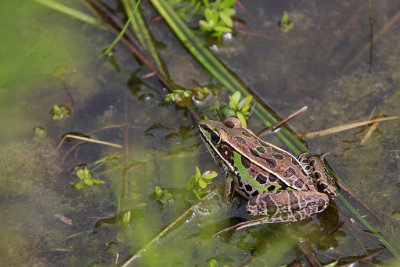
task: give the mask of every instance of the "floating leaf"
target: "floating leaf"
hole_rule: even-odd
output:
[[[156,186],[155,189],[155,193],[157,197],[161,197],[162,195],[162,189],[158,186]]]
[[[228,16],[225,12],[221,11],[219,14],[221,19],[226,25],[226,26],[231,27],[233,26],[233,22],[229,15]]]
[[[228,8],[229,8],[235,4],[236,0],[226,0],[224,1],[223,1],[219,3],[219,7],[220,9],[224,9],[224,10]]]

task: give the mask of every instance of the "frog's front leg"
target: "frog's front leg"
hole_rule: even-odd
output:
[[[287,190],[289,191],[271,192],[266,192],[252,198],[248,201],[246,209],[250,216],[266,216],[262,218],[263,223],[292,222],[302,220],[316,213],[323,211],[328,206],[329,200],[328,195],[314,191],[303,191]]]
[[[226,172],[226,176],[224,192],[224,199],[227,203],[231,203],[235,193],[236,189],[236,185],[234,180],[232,176],[233,175],[228,172]]]

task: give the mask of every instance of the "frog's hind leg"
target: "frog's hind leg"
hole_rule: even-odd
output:
[[[261,216],[261,217],[250,221],[246,221],[229,227],[222,230],[215,234],[214,236],[224,232],[235,230],[257,225],[269,223],[274,223],[293,222],[308,218],[314,214],[323,211],[327,206],[329,202],[329,199],[327,195],[317,192],[289,191],[281,191],[279,192],[266,192],[250,199],[246,208],[248,212],[251,216]]]
[[[328,206],[329,200],[328,196],[325,194],[313,191],[282,191],[278,192],[266,192],[250,199],[246,208],[247,212],[252,216],[266,216],[262,218],[265,223],[290,222],[299,221],[324,210]]]

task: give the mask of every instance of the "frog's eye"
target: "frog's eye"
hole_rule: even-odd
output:
[[[220,142],[220,138],[219,134],[215,131],[212,131],[211,134],[211,139],[212,143],[217,144]]]

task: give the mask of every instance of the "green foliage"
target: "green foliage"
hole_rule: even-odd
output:
[[[131,222],[132,218],[132,211],[130,210],[128,211],[123,213],[122,216],[122,224],[125,226],[129,226]]]
[[[81,168],[77,167],[80,168],[76,171],[76,175],[80,180],[80,182],[76,182],[72,184],[72,187],[79,189],[80,189],[85,186],[91,186],[98,185],[106,183],[105,182],[92,177],[93,176],[89,169],[87,167]]]
[[[232,18],[230,17],[236,13],[235,9],[231,7],[235,4],[235,0],[227,0],[223,1],[218,1],[211,3],[205,2],[206,7],[203,14],[205,19],[199,21],[200,28],[205,31],[212,32],[212,36],[220,38],[219,37],[223,34],[228,32],[232,32],[233,24]]]
[[[211,184],[213,179],[218,175],[217,172],[213,171],[207,171],[202,174],[201,173],[198,167],[196,165],[196,171],[195,175],[192,175],[189,180],[187,186],[187,190],[191,193],[200,201],[201,197],[209,192],[209,189],[205,188],[210,184]]]
[[[69,116],[71,112],[70,108],[68,106],[64,105],[54,105],[51,110],[51,112],[53,120],[61,120]]]
[[[168,0],[169,4],[173,6],[180,18],[188,21],[192,20],[195,15],[202,14],[203,19],[199,20],[200,27],[203,31],[210,32],[213,37],[219,37],[223,34],[227,32],[232,32],[233,26],[233,22],[231,18],[236,12],[233,6],[237,0],[227,0],[223,1],[219,0],[211,2],[204,0]]]
[[[183,19],[187,21],[190,21],[194,15],[198,14],[200,10],[204,7],[203,2],[204,1],[198,0],[185,0],[187,1],[179,0],[170,0],[169,3],[173,6],[179,6],[179,7],[176,11],[177,14]]]
[[[212,267],[219,267],[218,261],[217,260],[213,258],[213,260],[212,258],[209,262],[209,266]],[[223,265],[223,267],[228,267],[228,265]]]
[[[237,90],[230,98],[229,106],[226,107],[221,110],[224,116],[225,117],[234,116],[238,118],[241,122],[244,127],[247,127],[247,123],[246,118],[249,114],[250,110],[250,104],[252,100],[252,96],[248,96],[241,100],[241,93]]]
[[[47,133],[44,129],[44,128],[40,126],[35,126],[33,130],[34,134],[33,138],[36,142],[40,142],[48,140],[47,139]]]
[[[157,201],[162,202],[160,203],[165,204],[171,200],[172,200],[173,197],[171,193],[166,189],[162,189],[161,187],[157,186],[155,188],[155,192],[157,199]]]
[[[210,89],[208,87],[202,86],[198,86],[200,87],[195,87],[192,89],[194,97],[197,101],[202,101],[206,99],[211,93]]]
[[[191,90],[187,90],[177,89],[178,90],[174,90],[173,93],[167,94],[166,99],[166,101],[171,101],[175,103],[177,105],[181,107],[189,107],[193,105],[192,98],[193,93]]]
[[[293,29],[294,25],[294,23],[289,19],[289,15],[287,11],[284,11],[281,19],[279,20],[278,25],[279,26],[281,31],[284,32],[288,32]]]

